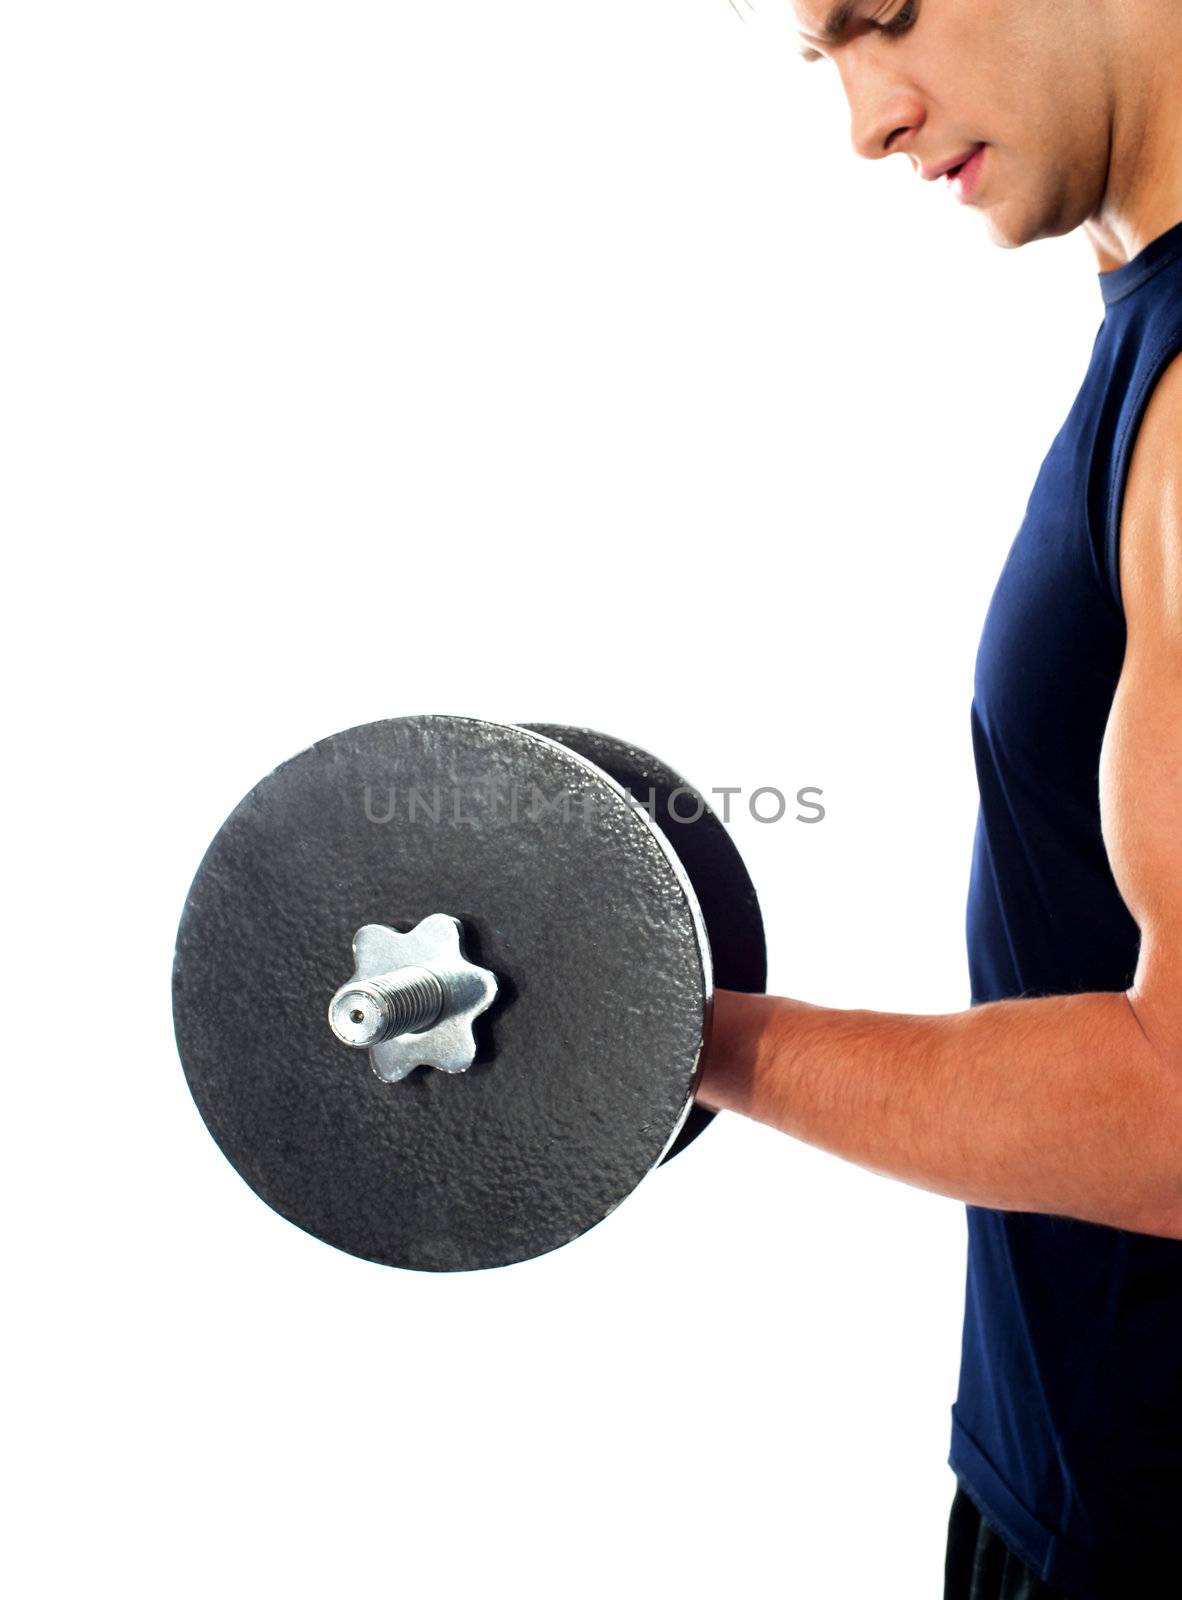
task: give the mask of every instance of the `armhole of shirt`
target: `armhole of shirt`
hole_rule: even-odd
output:
[[[1114,453],[1109,504],[1106,522],[1104,555],[1106,574],[1112,597],[1122,618],[1124,614],[1119,565],[1121,520],[1129,467],[1141,422],[1155,386],[1171,363],[1182,354],[1182,324],[1178,324],[1156,349],[1122,419]]]

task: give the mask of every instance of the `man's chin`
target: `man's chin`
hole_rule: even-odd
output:
[[[1064,185],[1021,196],[1012,192],[981,208],[988,237],[996,245],[1005,249],[1015,249],[1036,241],[1064,236],[1080,226],[1090,213],[1082,190],[1073,190]]]
[[[1003,249],[1016,249],[1040,239],[1050,237],[1063,230],[1050,225],[1046,218],[1033,216],[1014,205],[1000,202],[982,210],[987,234],[992,243]]]
[[[988,238],[995,245],[1003,249],[1016,249],[1028,243],[1037,236],[1026,231],[1015,229],[1007,219],[999,217],[992,212],[985,212],[985,227]]]

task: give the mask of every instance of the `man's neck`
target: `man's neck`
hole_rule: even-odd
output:
[[[1117,54],[1124,67],[1115,86],[1107,185],[1102,203],[1084,225],[1102,273],[1126,264],[1152,241],[1182,219],[1182,21],[1174,7],[1134,8],[1133,26]]]

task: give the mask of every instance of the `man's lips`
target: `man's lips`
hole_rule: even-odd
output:
[[[954,174],[979,152],[985,148],[984,143],[978,143],[943,162],[931,166],[921,165],[921,176],[926,181],[933,181],[941,177]]]

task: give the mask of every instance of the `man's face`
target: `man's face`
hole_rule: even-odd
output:
[[[1072,230],[1098,210],[1107,182],[1112,100],[1105,45],[1107,7],[1099,0],[806,0],[790,0],[805,52],[825,57],[838,69],[850,108],[854,148],[869,159],[902,152],[925,177],[940,177],[961,200],[982,210],[994,241],[1009,247]],[[963,164],[946,176],[942,171],[955,161]]]

